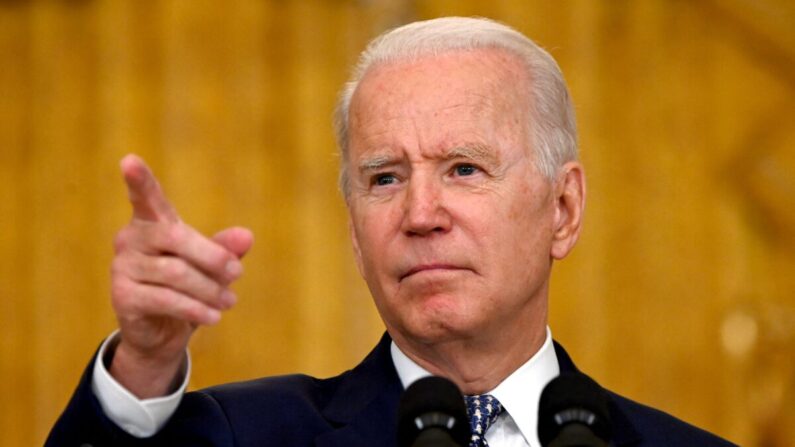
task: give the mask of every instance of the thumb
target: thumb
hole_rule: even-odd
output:
[[[230,227],[215,234],[212,239],[214,241],[241,258],[249,251],[253,243],[253,233],[248,229],[241,227]]]

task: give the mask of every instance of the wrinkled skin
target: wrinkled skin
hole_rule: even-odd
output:
[[[537,351],[545,338],[548,284],[553,260],[565,257],[578,238],[584,195],[584,180],[581,166],[574,161],[561,167],[559,178],[549,180],[538,171],[530,136],[530,111],[526,95],[527,81],[516,58],[498,49],[463,51],[376,66],[365,75],[353,97],[350,112],[349,175],[352,183],[347,199],[350,212],[350,225],[357,263],[390,334],[407,355],[432,372],[448,376],[464,388],[478,391],[498,382]]]

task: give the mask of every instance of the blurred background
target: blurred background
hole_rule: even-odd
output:
[[[581,367],[608,388],[657,407],[746,446],[786,446],[795,440],[795,372],[795,30],[795,4],[787,0],[584,0],[551,2],[543,0],[112,1],[86,0],[0,1],[0,425],[0,444],[11,446],[39,445],[66,404],[96,346],[116,327],[108,296],[112,237],[131,215],[117,165],[122,155],[134,151],[149,161],[184,220],[208,234],[230,225],[245,225],[257,236],[237,290],[241,300],[218,326],[201,330],[193,340],[193,387],[297,371],[329,377],[358,363],[384,330],[352,261],[344,205],[335,186],[338,164],[330,123],[335,94],[364,43],[383,30],[410,21],[446,15],[484,15],[512,25],[546,47],[561,64],[576,102],[589,189],[585,231],[575,252],[555,268],[551,298],[551,328]]]

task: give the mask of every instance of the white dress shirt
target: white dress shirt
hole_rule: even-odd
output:
[[[114,349],[119,340],[118,330],[107,338],[101,347],[95,361],[92,376],[92,390],[97,398],[104,412],[115,424],[134,437],[143,438],[153,436],[168,420],[175,412],[187,387],[190,374],[191,363],[189,355],[183,381],[179,388],[173,393],[167,396],[147,399],[139,399],[124,387],[111,376],[103,361],[109,349]]]
[[[546,384],[559,375],[559,366],[552,341],[551,332],[547,327],[545,342],[537,353],[504,380],[495,388],[486,393],[495,397],[503,405],[503,411],[495,422],[486,432],[486,439],[490,447],[540,447],[537,432],[537,413],[541,392]],[[430,374],[405,355],[393,341],[391,347],[392,359],[404,389],[417,380]]]
[[[490,447],[541,447],[537,435],[537,410],[541,392],[546,384],[560,374],[549,328],[547,328],[545,342],[536,354],[489,393],[500,401],[504,410],[485,435]],[[118,332],[114,332],[102,345],[94,365],[92,379],[92,389],[106,415],[122,429],[133,436],[141,438],[154,435],[168,420],[176,410],[188,384],[190,372],[190,357],[188,361],[183,381],[177,391],[167,396],[149,399],[138,399],[112,377],[102,361],[109,348],[113,349],[118,342]],[[392,359],[404,389],[416,380],[430,374],[406,356],[393,341],[391,348]]]

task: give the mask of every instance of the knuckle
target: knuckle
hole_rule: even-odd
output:
[[[115,253],[119,253],[125,251],[129,245],[129,227],[126,227],[117,232],[113,240],[113,245]]]
[[[131,283],[125,280],[118,278],[114,278],[111,285],[111,296],[113,304],[117,309],[126,307],[132,300],[131,300],[133,292],[132,291],[133,288]]]
[[[159,289],[151,295],[150,299],[146,303],[146,312],[148,313],[160,315],[167,315],[174,316],[175,310],[179,308],[180,304],[180,298],[178,294],[168,289]]]
[[[126,269],[126,263],[123,257],[117,256],[112,259],[110,269],[111,274],[111,278],[115,281],[116,278],[123,276]]]
[[[179,299],[177,294],[169,290],[161,290],[153,296],[153,304],[156,306],[161,307],[165,309],[169,309],[173,308],[178,305]]]
[[[164,257],[160,257],[158,260],[158,267],[165,281],[178,283],[186,280],[188,276],[188,268],[184,263],[177,259],[173,259]]]
[[[167,224],[164,229],[163,234],[163,240],[164,247],[170,251],[176,251],[175,248],[181,246],[185,238],[186,232],[182,224]]]

